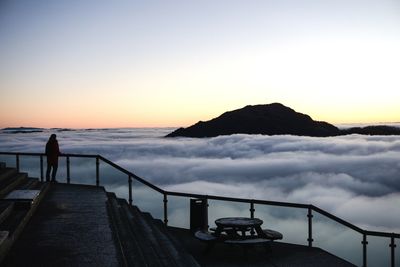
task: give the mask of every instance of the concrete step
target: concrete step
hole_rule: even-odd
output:
[[[8,214],[0,224],[0,233],[2,233],[2,241],[0,245],[0,264],[5,257],[12,246],[16,241],[20,235],[30,219],[36,210],[39,204],[45,195],[48,190],[49,186],[48,184],[42,184],[39,188],[40,192],[26,207],[24,204],[23,208],[16,208],[16,202],[11,199],[1,199],[0,201],[1,205],[12,205],[12,209],[7,211]],[[20,176],[26,178],[26,174],[17,174]]]
[[[18,173],[16,169],[14,168],[3,168],[1,169],[0,170],[0,182],[4,181],[2,180],[7,180],[11,177],[16,175]]]
[[[145,257],[142,252],[139,241],[136,237],[132,232],[126,221],[123,217],[121,213],[121,208],[118,202],[114,193],[107,193],[108,198],[107,203],[108,212],[110,217],[115,239],[119,245],[122,261],[124,266],[149,266],[146,261]]]
[[[8,237],[9,237],[9,232],[7,231],[0,231],[0,247],[6,242]]]
[[[175,238],[168,230],[168,229],[162,221],[158,219],[154,219],[150,213],[146,212],[142,212],[136,207],[134,206],[130,209],[136,209],[153,229],[153,231],[157,232],[161,235],[164,236],[167,241],[165,244],[160,244],[169,249],[169,253],[173,255],[176,260],[177,264],[176,266],[200,266],[190,253],[188,253],[180,241]]]
[[[179,241],[174,238],[168,231],[166,226],[162,222],[161,220],[156,220],[152,217],[150,213],[142,212],[135,206],[130,207],[124,200],[124,206],[127,211],[131,213],[136,217],[140,218],[143,222],[150,230],[154,237],[155,243],[154,245],[160,247],[163,251],[164,255],[169,258],[170,263],[168,264],[173,264],[173,266],[200,266],[197,262],[184,248]]]
[[[28,177],[28,178],[16,188],[19,190],[28,190],[28,189],[32,190],[40,188],[44,184],[40,182],[39,183],[39,179],[35,178]]]
[[[19,210],[13,209],[9,215],[0,225],[0,231],[8,231],[10,236],[14,234],[15,230],[18,229],[18,228],[29,210],[23,210],[17,209]]]
[[[125,200],[120,199],[119,201],[123,210],[123,212],[128,219],[133,228],[134,227],[141,229],[140,234],[143,235],[143,240],[147,245],[142,247],[146,252],[146,254],[152,254],[158,261],[159,266],[178,266],[176,262],[176,257],[170,254],[167,247],[167,243],[164,236],[160,236],[158,232],[154,231],[153,227],[146,222],[139,212],[136,214],[130,210],[128,205]]]
[[[16,188],[25,181],[26,181],[27,177],[27,174],[25,173],[14,173],[14,175],[10,176],[9,175],[7,179],[0,180],[0,198],[2,198],[8,194],[10,192]]]
[[[0,224],[6,219],[7,219],[11,212],[12,212],[14,205],[14,203],[4,202],[0,202]]]
[[[168,228],[167,228],[162,220],[153,218],[151,214],[148,212],[144,212],[140,210],[137,206],[132,206],[131,208],[136,210],[141,213],[144,218],[149,221],[149,220],[156,225],[163,231],[165,231],[168,235]]]
[[[168,260],[167,255],[158,247],[154,245],[155,241],[155,237],[151,232],[149,227],[145,223],[142,218],[138,216],[134,216],[131,212],[127,212],[126,207],[127,203],[123,200],[119,200],[118,202],[120,206],[120,213],[130,231],[139,245],[139,246],[147,264],[150,266],[173,266]]]

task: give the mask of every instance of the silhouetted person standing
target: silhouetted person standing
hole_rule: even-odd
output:
[[[50,173],[52,169],[52,176],[51,180],[52,182],[56,182],[56,175],[58,167],[58,158],[60,154],[58,142],[56,138],[56,134],[52,134],[46,144],[47,167],[46,176],[46,181],[50,181]]]

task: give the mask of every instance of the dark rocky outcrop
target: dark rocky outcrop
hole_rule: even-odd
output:
[[[310,116],[294,111],[294,110],[279,103],[249,106],[240,109],[223,113],[222,115],[209,121],[203,122],[201,121],[187,128],[180,128],[173,132],[167,135],[167,137],[175,137],[179,136],[188,137],[213,137],[221,135],[240,134],[238,133],[247,134],[280,135],[285,134],[320,137],[340,135],[340,130],[336,127],[326,122],[314,121]]]
[[[376,125],[376,126],[356,127],[341,130],[341,134],[343,135],[352,134],[373,135],[400,135],[400,128],[391,126],[381,125]]]

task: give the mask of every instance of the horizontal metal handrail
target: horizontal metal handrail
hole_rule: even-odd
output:
[[[166,193],[165,192],[164,190],[154,185],[140,177],[129,171],[123,168],[109,160],[101,156],[98,156],[99,158],[100,159],[113,167],[128,175],[134,179],[149,187],[158,192],[162,194]]]
[[[340,218],[313,205],[311,205],[311,209],[314,211],[319,213],[331,219],[332,220],[337,222],[354,230],[362,234],[364,234],[366,231]]]
[[[118,170],[128,175],[149,187],[161,193],[165,193],[163,192],[165,191],[156,186],[150,183],[142,178],[116,164],[100,155],[90,154],[76,154],[66,153],[62,153],[61,152],[60,157],[70,157],[91,158],[96,158],[100,159]],[[46,156],[46,154],[45,153],[23,152],[0,152],[0,155],[10,155],[31,156]]]
[[[0,155],[12,155],[31,156],[46,156],[46,154],[44,153],[26,152],[0,152]],[[65,157],[74,157],[89,158],[93,158],[100,157],[100,155],[82,154],[81,154],[62,153],[61,152],[60,156]]]
[[[396,233],[390,233],[375,231],[364,230],[364,234],[365,234],[369,236],[381,237],[385,237],[400,238],[400,234]]]
[[[306,204],[274,201],[254,199],[238,198],[210,195],[169,191],[166,191],[158,187],[120,166],[100,155],[80,154],[72,154],[66,153],[59,156],[66,157],[97,158],[129,176],[143,184],[164,195],[185,197],[192,198],[212,199],[214,200],[244,203],[249,203],[273,206],[288,207],[295,208],[310,209],[327,217],[332,220],[364,235],[383,237],[400,238],[400,233],[390,233],[375,231],[364,230],[322,209],[310,204]],[[17,152],[0,152],[0,155],[10,155],[33,156],[45,156],[45,153]]]
[[[270,201],[264,200],[251,199],[239,198],[228,197],[212,195],[206,195],[191,193],[187,193],[170,191],[166,191],[164,192],[168,195],[175,196],[188,197],[195,198],[210,199],[224,201],[236,202],[243,203],[250,203],[266,205],[277,206],[285,207],[300,208],[306,208],[310,207],[310,205],[304,204],[285,202]]]

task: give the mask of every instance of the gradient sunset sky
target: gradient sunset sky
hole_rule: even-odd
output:
[[[95,0],[63,1],[37,0],[21,1],[3,0],[0,4],[0,127],[20,126],[85,128],[90,127],[119,127],[188,126],[200,120],[208,120],[226,111],[240,108],[246,105],[279,102],[316,119],[336,123],[400,122],[400,0],[341,0],[217,1],[109,1]]]

